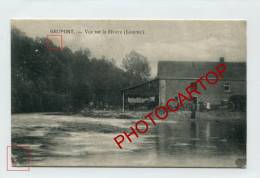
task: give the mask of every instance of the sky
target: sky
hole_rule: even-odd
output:
[[[75,50],[89,48],[93,57],[98,57],[105,56],[108,58],[113,58],[119,67],[123,58],[133,50],[147,57],[151,67],[152,76],[156,76],[157,72],[157,63],[162,60],[185,61],[218,61],[221,56],[225,57],[225,61],[246,61],[246,21],[230,21],[226,20],[222,21],[192,20],[147,20],[145,21],[129,20],[44,20],[12,20],[12,27],[16,27],[22,31],[28,36],[33,38],[40,37],[47,37],[47,35],[60,34],[60,32],[51,33],[55,30],[73,30],[73,34],[62,33],[64,46]],[[131,31],[139,31],[141,34],[124,34],[124,30]],[[101,34],[95,34],[95,31],[101,31]],[[109,30],[115,32],[112,34],[108,34]],[[85,33],[92,31],[94,33]]]

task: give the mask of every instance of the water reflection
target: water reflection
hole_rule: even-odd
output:
[[[158,157],[166,157],[179,160],[187,158],[194,159],[195,160],[201,158],[210,157],[214,159],[220,157],[225,156],[231,156],[235,155],[239,159],[245,159],[246,149],[246,125],[245,120],[208,120],[202,119],[193,120],[185,119],[187,120],[181,119],[183,120],[178,120],[174,123],[168,123],[166,122],[160,123],[153,133],[156,136],[148,139],[153,139],[153,142],[155,142],[155,149]]]
[[[142,167],[242,167],[245,165],[246,151],[246,119],[193,119],[195,120],[186,119],[170,118],[166,121],[162,122],[145,134],[133,139],[137,143],[124,143],[124,149],[121,150],[115,147],[115,143],[113,142],[114,132],[120,132],[127,129],[133,121],[132,119],[101,118],[91,118],[71,116],[57,116],[37,114],[24,114],[12,116],[12,144],[21,144],[30,146],[33,157],[29,160],[32,166],[119,166]],[[13,151],[17,160],[22,160],[23,155],[16,151]]]

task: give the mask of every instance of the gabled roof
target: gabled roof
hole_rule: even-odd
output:
[[[203,75],[205,75],[208,71],[213,69],[214,71],[214,67],[218,65],[220,63],[218,62],[202,62],[184,61],[186,62],[180,61],[160,61],[158,64],[158,73],[157,78],[160,79],[191,79],[198,78]],[[224,80],[246,80],[246,63],[244,62],[225,62],[226,65],[227,63],[227,68],[224,74]]]
[[[120,88],[121,91],[133,89],[141,87],[144,85],[146,85],[153,82],[157,80],[158,79],[153,79],[148,81],[147,81],[133,86],[121,89]]]
[[[157,79],[154,79],[134,86],[122,89],[120,90],[129,96],[138,97],[146,97],[155,96],[159,91],[158,92],[159,88],[158,81]]]

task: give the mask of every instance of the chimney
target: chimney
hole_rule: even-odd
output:
[[[219,61],[220,63],[224,63],[225,62],[224,57],[220,57]]]

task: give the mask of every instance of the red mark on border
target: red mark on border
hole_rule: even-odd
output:
[[[63,49],[63,36],[60,34],[54,34],[52,35],[47,35],[45,42],[46,48],[50,51],[62,51]],[[52,42],[55,38],[56,41],[58,37],[59,42],[59,46],[57,47],[53,47],[50,45],[54,43]]]
[[[14,163],[16,162],[12,156],[12,148],[17,147],[15,148],[19,148],[26,152],[27,158],[28,158],[27,161],[28,159],[27,165],[30,165],[32,156],[31,153],[31,148],[30,150],[29,146],[15,145],[9,145],[7,146],[6,163],[6,170],[9,171],[30,171],[30,167],[29,166],[27,167],[21,167],[23,166],[16,167],[16,165]]]

